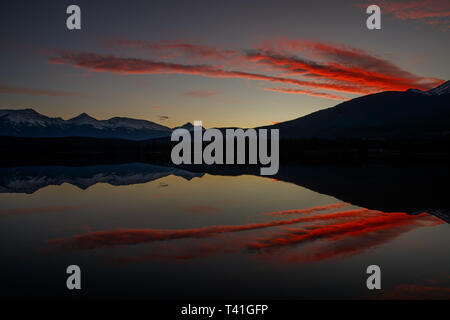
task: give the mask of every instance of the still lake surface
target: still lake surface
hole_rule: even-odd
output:
[[[46,166],[0,168],[0,254],[2,258],[0,278],[2,298],[67,298],[222,299],[273,299],[450,298],[450,225],[438,216],[421,211],[407,213],[400,211],[387,212],[372,208],[365,208],[291,182],[247,174],[231,176],[201,173],[148,164],[131,164],[78,167]],[[73,264],[80,265],[82,272],[82,290],[75,292],[66,290],[66,267]],[[366,287],[366,268],[373,264],[380,265],[382,273],[382,291],[369,291]]]

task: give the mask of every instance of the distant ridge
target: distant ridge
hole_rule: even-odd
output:
[[[437,138],[450,136],[450,80],[428,91],[409,89],[404,92],[396,91],[388,91],[359,97],[342,103],[330,108],[318,111],[296,119],[264,127],[271,129],[279,129],[281,139],[380,139],[403,138]],[[0,136],[33,137],[76,137],[113,138],[131,140],[143,140],[169,137],[173,129],[150,121],[123,117],[116,117],[106,120],[98,120],[84,113],[68,120],[48,117],[39,113],[32,109],[11,110],[7,109],[0,109]],[[180,127],[192,131],[193,127],[192,123],[187,123]]]
[[[43,115],[32,109],[11,110],[4,109],[0,111],[0,135],[5,136],[32,137],[76,137],[115,138],[133,140],[143,140],[167,136],[171,134],[171,129],[165,126],[150,121],[121,117],[116,117],[106,120],[98,120],[84,113],[66,121],[61,118],[51,118]]]
[[[342,103],[330,108],[318,111],[302,117],[267,127],[280,129],[280,137],[286,139],[308,139],[312,138],[333,139],[347,138],[354,139],[381,139],[404,138],[437,138],[450,136],[450,80],[435,88],[427,91],[411,89],[404,92],[394,91],[388,91],[359,97]]]

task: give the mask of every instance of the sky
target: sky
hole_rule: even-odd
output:
[[[84,112],[98,119],[120,116],[144,119],[172,127],[200,119],[205,127],[226,126],[253,127],[290,120],[362,95],[389,90],[405,90],[409,88],[430,89],[450,79],[450,2],[446,0],[367,1],[363,0],[268,1],[264,0],[196,1],[81,0],[67,1],[62,0],[30,1],[17,0],[4,2],[0,14],[0,109],[32,108],[45,115],[67,119]],[[68,30],[66,26],[66,7],[76,3],[81,9],[81,30]],[[372,3],[381,7],[381,30],[368,30],[366,9]]]

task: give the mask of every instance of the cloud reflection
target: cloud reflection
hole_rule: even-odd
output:
[[[432,227],[444,222],[439,219],[426,213],[411,215],[400,212],[387,213],[363,208],[329,213],[321,212],[351,205],[347,203],[337,203],[323,206],[266,213],[265,215],[276,216],[284,219],[238,225],[218,225],[186,229],[119,229],[90,232],[66,238],[52,239],[48,241],[51,251],[61,252],[79,250],[90,250],[120,246],[147,244],[143,253],[132,256],[116,257],[112,261],[124,263],[157,260],[174,262],[208,257],[226,253],[247,253],[265,261],[288,264],[292,263],[301,264],[361,254],[370,249],[389,242],[400,235],[419,227]],[[302,215],[293,219],[285,219],[284,216],[293,214]]]

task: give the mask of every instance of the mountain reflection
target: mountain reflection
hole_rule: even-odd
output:
[[[416,214],[425,211],[438,217],[450,223],[450,198],[447,194],[447,183],[450,178],[450,169],[446,166],[394,166],[372,165],[334,166],[325,165],[319,166],[307,166],[281,166],[278,174],[270,179],[278,181],[290,182],[319,193],[329,195],[348,203],[361,207],[387,212],[405,212],[411,214]],[[127,163],[129,164],[84,166],[37,166],[0,168],[0,193],[21,193],[32,194],[40,189],[51,185],[72,184],[84,190],[98,183],[107,183],[114,186],[140,184],[160,179],[172,175],[182,177],[188,180],[196,177],[201,178],[206,173],[214,175],[233,176],[248,174],[257,175],[257,171],[252,168],[228,168],[212,166],[173,167],[143,163]],[[160,182],[159,187],[165,188],[169,186],[164,182]],[[198,208],[192,211],[206,211]]]
[[[136,296],[146,296],[148,287],[158,283],[158,287],[173,288],[173,292],[183,291],[179,278],[190,279],[210,291],[217,286],[226,287],[226,283],[214,283],[204,274],[215,273],[218,279],[237,276],[240,280],[240,287],[230,286],[227,295],[253,286],[262,276],[269,280],[274,292],[289,289],[291,296],[325,297],[329,289],[313,292],[317,284],[314,279],[331,276],[336,266],[343,274],[338,280],[345,286],[369,264],[376,263],[391,271],[397,265],[405,266],[395,275],[400,278],[405,269],[432,279],[443,280],[439,273],[448,268],[448,197],[444,188],[448,169],[439,167],[329,166],[281,166],[279,174],[273,177],[259,177],[253,167],[176,167],[139,163],[113,165],[69,166],[39,166],[0,168],[1,228],[8,241],[2,252],[12,273],[26,265],[52,266],[51,273],[63,270],[68,260],[78,263],[90,271],[119,275],[134,289],[144,287]],[[448,294],[414,276],[412,283],[405,277],[394,281],[385,280],[385,287],[392,297],[412,295],[411,291],[422,289],[434,297]],[[361,297],[361,290],[349,290],[348,297]],[[204,289],[196,291],[194,296],[203,297]],[[304,285],[300,294],[298,282]],[[142,279],[149,281],[142,286]]]
[[[138,163],[130,163],[126,164],[72,167],[66,166],[40,166],[0,168],[0,193],[24,193],[31,194],[42,188],[52,185],[60,185],[64,183],[68,183],[76,186],[84,190],[98,183],[107,183],[115,186],[145,183],[163,178],[169,175],[179,176],[189,180],[195,177],[202,177],[204,173],[195,173],[180,169],[150,164]]]

